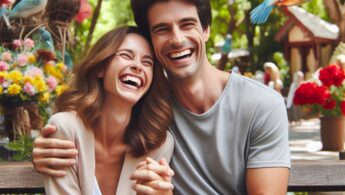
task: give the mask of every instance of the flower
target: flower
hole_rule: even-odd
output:
[[[34,41],[32,39],[26,38],[23,43],[24,44],[24,48],[27,50],[29,50],[33,48],[34,46]]]
[[[345,73],[343,69],[339,66],[335,64],[331,64],[327,66],[320,69],[319,72],[314,75],[314,80],[302,83],[297,89],[293,101],[295,105],[311,106],[314,110],[318,112],[324,116],[341,116],[345,115]]]
[[[36,49],[34,41],[28,38],[23,41],[21,40],[13,40],[14,50],[11,50],[0,46],[0,100],[21,101],[38,101],[48,103],[58,95],[65,89],[66,80],[68,75],[68,71],[65,64],[55,57],[55,53],[41,49]],[[48,68],[47,66],[52,66]]]

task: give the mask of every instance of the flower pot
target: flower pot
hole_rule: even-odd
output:
[[[321,122],[321,126],[320,133],[322,145],[322,149],[324,150],[331,151],[340,151],[344,149],[345,137],[345,117],[322,117],[320,118]]]
[[[18,135],[22,135],[23,134],[31,136],[31,129],[41,129],[43,125],[42,119],[40,117],[37,103],[33,101],[27,101],[17,102],[6,100],[7,101],[2,101],[2,105],[4,109],[5,129],[8,133],[10,141],[12,141],[16,139]]]

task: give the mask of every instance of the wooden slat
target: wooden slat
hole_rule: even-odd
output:
[[[293,192],[300,191],[345,191],[345,160],[321,160],[313,161],[309,160],[307,161],[292,161],[292,167],[290,173],[289,184],[288,191],[295,191]]]
[[[27,192],[44,192],[43,183],[43,181],[41,175],[40,175],[34,171],[33,166],[31,162],[12,162],[10,163],[0,163],[0,192],[7,193],[14,192],[12,193]]]
[[[323,160],[313,161],[309,160],[307,161],[292,161],[292,167],[290,173],[288,191],[292,192],[301,191],[345,191],[345,160]],[[0,163],[0,193],[10,193],[33,192],[44,192],[42,177],[33,170],[32,162],[22,162],[20,163]]]

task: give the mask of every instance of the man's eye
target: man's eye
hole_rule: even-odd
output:
[[[168,28],[159,28],[154,31],[157,33],[163,33],[168,31]]]
[[[186,28],[190,28],[194,26],[194,23],[185,23],[181,25],[183,26],[181,27]]]

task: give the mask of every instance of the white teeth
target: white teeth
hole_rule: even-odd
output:
[[[127,75],[128,76],[126,76],[121,79],[123,82],[130,81],[135,83],[137,87],[140,87],[141,85],[141,80],[139,78]]]
[[[189,49],[179,52],[175,53],[171,53],[170,56],[172,58],[176,58],[187,55],[191,54],[191,50]]]

